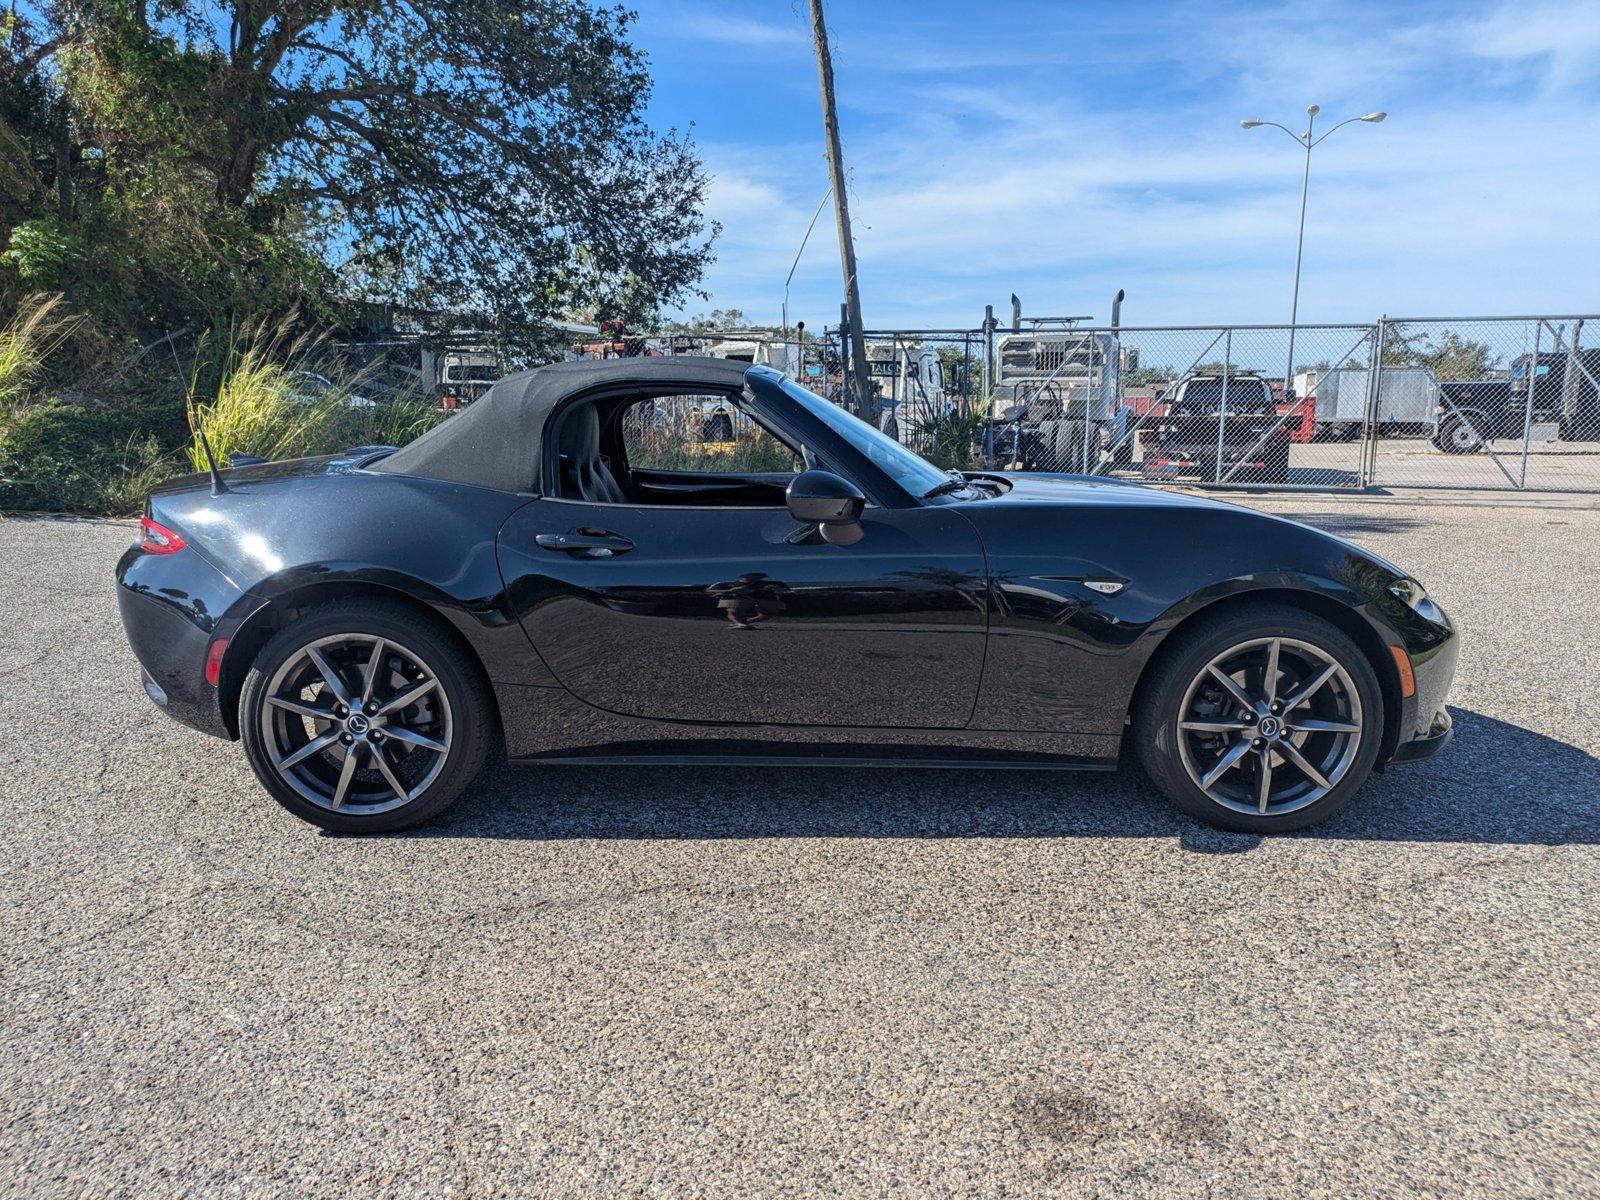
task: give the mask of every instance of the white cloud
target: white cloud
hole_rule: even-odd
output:
[[[798,21],[782,23],[764,21],[724,10],[687,8],[669,27],[675,35],[707,42],[728,44],[746,47],[766,47],[804,44],[807,34]]]
[[[869,324],[976,324],[982,306],[1018,289],[1035,309],[1102,310],[1112,290],[1128,286],[1130,311],[1146,321],[1278,320],[1284,315],[1298,206],[1298,153],[1277,130],[1240,131],[1241,115],[1291,120],[1302,98],[1321,100],[1330,120],[1384,106],[1393,112],[1387,124],[1344,128],[1315,152],[1301,318],[1368,319],[1383,311],[1594,309],[1600,306],[1600,230],[1593,199],[1600,189],[1600,95],[1585,83],[1600,65],[1600,7],[1506,6],[1410,22],[1345,20],[1328,11],[1314,25],[1271,17],[1234,21],[1208,7],[1125,32],[1151,63],[1184,64],[1194,72],[1147,96],[1119,87],[1096,93],[1041,85],[1040,75],[957,71],[936,79],[891,78],[860,63],[841,76],[850,191]],[[775,319],[789,265],[826,182],[817,145],[713,144],[712,212],[726,227],[708,284],[716,302]],[[794,303],[817,321],[837,313],[838,270],[833,231],[825,216],[796,275]],[[971,60],[983,61],[995,48],[975,45]]]

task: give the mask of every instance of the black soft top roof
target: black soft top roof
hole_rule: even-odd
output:
[[[681,393],[699,389],[729,391],[741,388],[749,363],[693,356],[655,356],[556,363],[511,375],[492,385],[478,400],[411,443],[373,465],[372,470],[408,474],[517,492],[538,490],[541,442],[549,415],[565,401],[583,392],[635,385]]]

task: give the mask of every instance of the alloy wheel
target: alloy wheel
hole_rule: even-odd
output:
[[[1448,434],[1449,439],[1453,447],[1459,452],[1470,452],[1479,448],[1482,443],[1479,434],[1468,421],[1458,419],[1451,427]]]
[[[1236,645],[1213,658],[1190,684],[1177,716],[1178,743],[1183,764],[1192,782],[1213,802],[1239,813],[1270,816],[1290,813],[1316,802],[1337,786],[1357,759],[1363,733],[1363,716],[1358,690],[1348,671],[1332,656],[1310,642],[1282,637],[1253,639]]]
[[[263,742],[274,770],[289,787],[313,804],[332,811],[357,814],[383,813],[413,801],[430,786],[448,759],[453,738],[450,704],[436,672],[417,654],[394,641],[373,635],[339,634],[311,642],[289,656],[273,675],[265,690],[259,717]]]

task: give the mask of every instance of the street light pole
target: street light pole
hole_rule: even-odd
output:
[[[1320,107],[1313,104],[1307,108],[1308,121],[1304,137],[1305,153],[1295,266],[1293,284],[1287,361],[1284,388],[1284,400],[1292,402],[1295,392],[1293,369],[1299,292],[1303,254],[1303,245],[1308,196],[1313,126]]]
[[[1294,399],[1294,381],[1293,372],[1299,293],[1303,255],[1303,247],[1312,149],[1339,128],[1356,121],[1375,124],[1383,121],[1387,114],[1381,111],[1347,119],[1329,129],[1319,137],[1314,137],[1314,122],[1321,108],[1314,104],[1307,107],[1307,125],[1304,134],[1295,134],[1286,127],[1276,122],[1246,119],[1240,122],[1242,128],[1247,130],[1266,125],[1281,129],[1303,147],[1305,154],[1292,296],[1287,359],[1284,387],[1285,401]]]

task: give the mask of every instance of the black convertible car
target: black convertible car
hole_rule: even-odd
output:
[[[1438,752],[1452,731],[1444,702],[1458,650],[1451,624],[1415,579],[1337,537],[1253,511],[1106,479],[946,471],[766,367],[697,358],[645,358],[553,365],[503,379],[468,409],[404,448],[366,447],[339,457],[246,465],[172,481],[151,495],[138,540],[117,566],[121,614],[150,698],[180,722],[242,742],[262,785],[295,814],[330,829],[382,832],[430,818],[457,797],[497,748],[518,762],[734,762],[1113,768],[1126,745],[1179,808],[1209,823],[1253,832],[1295,829],[1329,817],[1377,767]],[[703,414],[713,405],[738,413],[737,435],[708,441]]]

